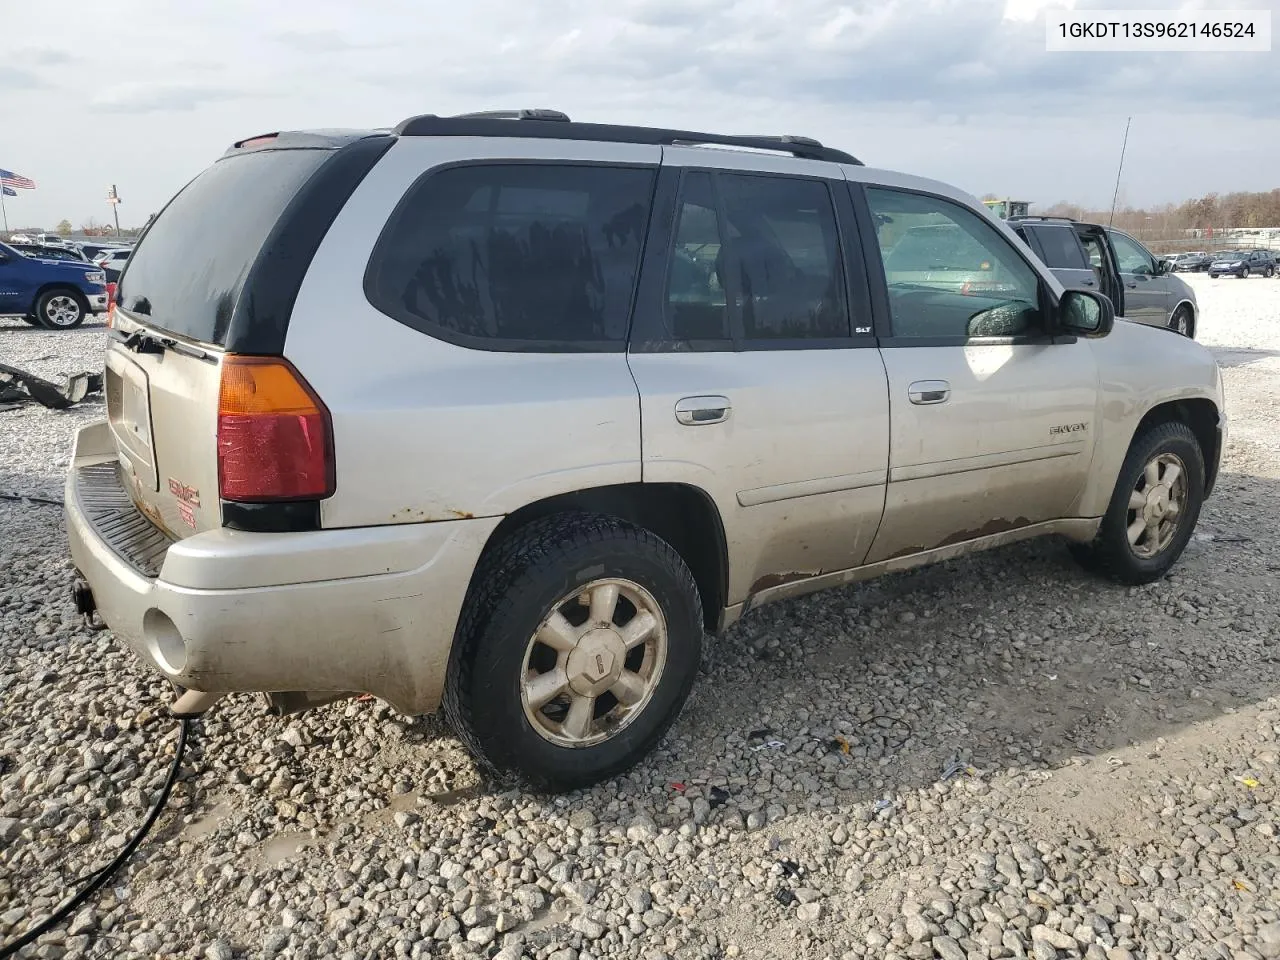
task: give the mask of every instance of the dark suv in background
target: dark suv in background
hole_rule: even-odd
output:
[[[1198,318],[1198,308],[1194,291],[1185,281],[1174,275],[1168,262],[1157,257],[1133,237],[1115,229],[1065,218],[1039,217],[1019,217],[1009,219],[1009,224],[1066,287],[1102,292],[1111,299],[1118,317],[1150,325],[1168,328],[1188,337],[1194,337]]]
[[[1257,250],[1226,251],[1215,255],[1209,270],[1210,277],[1215,279],[1221,276],[1230,275],[1242,279],[1255,275],[1259,275],[1269,278],[1275,275],[1277,266],[1274,254],[1266,250]]]

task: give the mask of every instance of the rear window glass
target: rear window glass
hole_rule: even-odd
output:
[[[118,293],[121,308],[161,329],[210,344],[224,345],[233,312],[250,269],[283,210],[309,177],[333,154],[327,150],[267,150],[220,160],[189,183],[151,224],[130,259]]]
[[[366,277],[366,294],[374,307],[412,328],[462,345],[491,349],[578,349],[622,343],[626,338],[631,302],[650,208],[654,173],[648,169],[552,164],[484,164],[442,170],[419,181],[397,207],[375,249]]]
[[[1046,263],[1050,267],[1060,269],[1088,269],[1089,265],[1072,229],[1064,226],[1044,226],[1036,228],[1036,235],[1043,249]]]

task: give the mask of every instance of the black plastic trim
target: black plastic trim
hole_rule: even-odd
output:
[[[405,191],[385,222],[366,264],[361,286],[367,302],[382,314],[421,334],[459,346],[480,351],[510,353],[625,353],[628,339],[593,341],[524,340],[470,336],[444,328],[413,315],[391,310],[379,303],[374,290],[375,265],[390,239],[391,229],[402,209],[426,181],[440,174],[457,168],[491,166],[594,167],[638,170],[654,174],[655,185],[651,186],[650,203],[654,202],[658,177],[661,168],[658,163],[535,158],[471,159],[437,164],[417,178]],[[646,235],[638,257],[637,278],[634,282],[626,328],[629,333],[634,316],[640,272],[643,266],[648,240]]]
[[[333,152],[333,156],[319,167],[288,204],[253,262],[229,323],[225,347],[227,352],[275,356],[282,355],[291,313],[300,288],[316,252],[331,225],[358,185],[394,142],[391,136],[367,136],[353,141]]]
[[[239,531],[272,533],[283,532],[308,532],[321,530],[320,501],[315,500],[268,503],[249,503],[221,500],[222,526]]]
[[[393,129],[400,136],[447,136],[532,138],[665,145],[718,145],[784,152],[802,158],[863,166],[857,158],[846,152],[825,146],[812,138],[793,136],[740,136],[661,128],[563,121],[547,122],[547,118],[502,119],[476,116],[445,117],[428,114],[407,118]]]

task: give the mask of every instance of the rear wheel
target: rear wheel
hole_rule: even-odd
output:
[[[703,625],[700,598],[693,577],[676,550],[648,530],[606,516],[566,514],[535,521],[483,561],[462,616],[443,705],[448,719],[478,760],[495,770],[516,773],[537,786],[560,790],[589,785],[631,767],[655,745],[678,714],[690,690],[700,662]]]
[[[37,301],[35,314],[40,323],[47,329],[56,330],[70,329],[80,325],[84,320],[88,312],[87,305],[81,295],[76,291],[65,288],[58,288],[44,292]]]
[[[1193,531],[1204,499],[1204,457],[1192,430],[1180,421],[1155,425],[1134,440],[1119,474],[1111,501],[1092,545],[1073,545],[1072,554],[1088,569],[1098,570],[1115,581],[1134,585],[1152,582],[1165,574],[1179,558]]]
[[[1267,266],[1264,270],[1263,274],[1264,278],[1268,279],[1272,278],[1275,272],[1275,268],[1271,266]]]

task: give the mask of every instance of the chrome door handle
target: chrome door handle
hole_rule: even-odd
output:
[[[723,396],[713,395],[711,396],[696,396],[681,398],[675,405],[675,415],[678,422],[685,425],[705,425],[723,422],[728,419],[731,408],[730,400]]]
[[[911,403],[919,405],[927,405],[945,402],[950,396],[950,387],[948,381],[938,380],[926,380],[910,383],[908,395]]]

